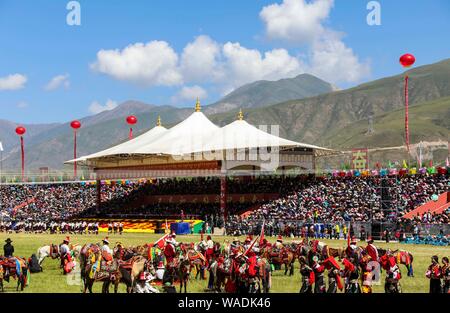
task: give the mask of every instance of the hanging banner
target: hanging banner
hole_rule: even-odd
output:
[[[361,170],[365,170],[369,168],[368,152],[368,148],[364,148],[360,149],[352,149],[352,159],[351,163],[352,169]]]

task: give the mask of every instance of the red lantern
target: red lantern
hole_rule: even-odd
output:
[[[81,127],[81,123],[77,120],[75,120],[71,122],[70,126],[74,129],[75,129],[75,130],[80,128]]]
[[[76,160],[77,156],[77,130],[81,127],[81,123],[77,120],[75,120],[70,123],[71,128],[73,128],[74,132],[74,160]],[[74,179],[78,178],[77,177],[77,163],[78,162],[74,161]]]
[[[137,123],[137,118],[135,116],[131,115],[132,116],[128,116],[126,119],[126,122],[131,125],[133,125]]]
[[[26,132],[26,128],[22,126],[18,126],[15,130],[16,134],[20,136],[24,135]]]
[[[129,125],[133,125],[137,123],[137,118],[135,116],[131,115],[126,118],[126,121]],[[133,131],[131,126],[130,128],[129,135],[129,139],[132,139],[133,137],[133,133],[132,135]]]
[[[411,67],[415,62],[415,57],[411,54],[405,54],[401,56],[399,62],[400,60],[400,64],[404,67]]]
[[[26,133],[26,128],[22,126],[18,126],[15,130],[16,134],[20,136],[21,152],[21,167],[22,181],[24,181],[25,162],[25,158],[24,143],[23,135]]]
[[[408,84],[409,78],[406,74],[405,79],[405,85],[404,89],[405,101],[405,141],[408,153],[409,153],[410,149],[409,144],[409,109],[408,88]],[[415,57],[411,54],[405,54],[400,57],[400,63],[403,67],[407,68],[412,66],[415,62]]]

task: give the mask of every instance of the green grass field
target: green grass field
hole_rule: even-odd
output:
[[[424,277],[432,255],[438,255],[440,260],[443,256],[450,256],[450,247],[440,247],[421,245],[410,245],[394,243],[387,244],[383,243],[375,243],[379,247],[395,249],[406,249],[414,254],[414,268],[415,278],[406,277],[406,269],[402,264],[401,269],[403,277],[401,281],[403,293],[427,293],[429,281]],[[63,276],[58,261],[47,258],[43,263],[44,272],[31,275],[30,285],[23,291],[29,293],[80,293],[82,286],[77,275],[69,276]],[[7,237],[12,238],[16,256],[30,257],[32,253],[36,253],[38,247],[52,243],[59,244],[65,236],[63,235],[35,234],[10,234],[0,233],[0,240],[2,244]],[[300,290],[301,281],[298,261],[295,265],[295,273],[294,277],[284,276],[284,271],[275,271],[273,275],[271,292],[279,292],[296,293]],[[152,242],[158,239],[160,235],[152,234],[127,233],[122,235],[109,235],[111,244],[119,241],[126,245],[134,246]],[[101,241],[104,234],[97,235],[70,235],[73,244],[95,243]],[[188,292],[204,292],[208,282],[191,278],[188,288]],[[178,236],[178,242],[188,242],[199,241],[200,237],[196,236]],[[343,240],[324,240],[333,247],[344,247],[347,243]],[[5,292],[15,292],[16,281],[12,280],[8,283],[5,282]],[[381,279],[382,284],[374,286],[374,292],[384,292],[384,272]],[[101,284],[97,282],[94,286],[94,292],[100,292]],[[227,237],[213,236],[213,240],[221,242]],[[124,284],[118,292],[125,292]]]

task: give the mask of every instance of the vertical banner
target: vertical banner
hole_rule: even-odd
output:
[[[220,182],[220,210],[221,214],[224,219],[225,222],[227,217],[226,210],[226,193],[227,189],[226,176],[222,176]]]
[[[368,151],[367,147],[362,149],[352,149],[352,158],[351,165],[353,170],[365,170],[369,168]]]

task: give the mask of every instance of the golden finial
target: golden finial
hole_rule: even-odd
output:
[[[238,114],[238,120],[241,120],[242,121],[244,117],[242,110],[241,108]]]
[[[158,116],[157,121],[157,126],[161,126],[161,120],[160,116]]]
[[[195,112],[200,112],[201,110],[200,102],[198,96],[197,99],[195,107]]]

